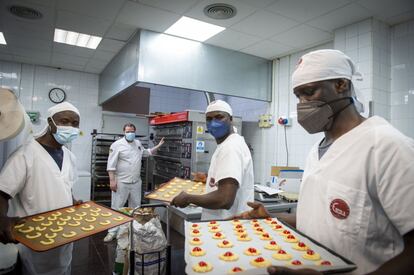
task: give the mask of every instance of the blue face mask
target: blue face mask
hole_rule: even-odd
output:
[[[127,132],[126,134],[125,132],[125,137],[127,141],[132,142],[135,138],[136,137],[135,133],[131,132]]]
[[[56,124],[52,118],[52,122],[55,124],[56,128],[56,133],[52,133],[53,136],[58,143],[62,145],[66,144],[71,142],[79,136],[80,130],[77,128],[69,126],[60,126],[56,125]]]
[[[219,120],[214,119],[208,122],[207,123],[207,128],[210,134],[216,139],[224,137],[225,135],[229,133],[230,128],[230,124],[220,120]]]

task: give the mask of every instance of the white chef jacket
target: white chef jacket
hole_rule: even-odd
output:
[[[72,194],[71,189],[77,178],[75,157],[67,148],[63,147],[64,155],[61,171],[49,153],[34,139],[17,149],[18,150],[10,156],[0,174],[0,190],[12,197],[9,202],[9,206],[8,216],[17,216],[22,217],[72,205]],[[62,274],[70,268],[72,253],[72,245],[67,245],[47,252],[39,253],[31,250],[22,245],[19,245],[19,252],[21,256],[25,272],[29,274]]]
[[[110,147],[110,151],[108,159],[107,167],[107,171],[116,171],[116,177],[118,182],[129,183],[134,183],[140,181],[140,177],[141,163],[142,157],[146,157],[151,155],[151,151],[143,147],[140,141],[136,139],[132,142],[128,142],[124,137],[113,143]]]
[[[243,137],[236,133],[233,133],[226,138],[222,143],[218,145],[212,157],[208,173],[208,176],[206,184],[206,193],[214,191],[218,189],[218,182],[223,179],[228,178],[232,178],[236,180],[239,185],[233,205],[229,210],[223,209],[214,210],[210,209],[202,209],[202,220],[224,219],[229,218],[249,209],[246,202],[254,201],[254,183],[253,164],[250,151]]]
[[[319,161],[318,156],[318,142],[312,149],[308,157],[301,187],[297,211],[297,228],[307,235],[356,263],[358,268],[353,274],[364,274],[375,270],[385,262],[401,253],[403,249],[403,235],[414,229],[414,210],[412,203],[414,196],[414,170],[411,166],[414,162],[414,141],[402,134],[382,118],[374,116],[368,119],[336,140]]]

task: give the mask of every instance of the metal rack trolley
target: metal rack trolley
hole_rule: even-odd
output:
[[[158,253],[159,260],[163,251],[166,251],[166,274],[169,275],[171,274],[171,252],[170,235],[169,212],[169,205],[162,203],[154,203],[150,204],[144,204],[134,209],[131,214],[133,218],[136,211],[142,208],[160,208],[158,207],[166,208],[166,223],[167,247],[159,251],[147,253],[139,254],[142,258],[142,270],[141,274],[144,274],[144,256],[147,254],[151,254]],[[130,230],[129,234],[130,240],[129,271],[130,275],[135,275],[135,254],[133,232],[133,221],[131,221],[130,226]],[[158,275],[161,275],[161,261],[158,261]]]

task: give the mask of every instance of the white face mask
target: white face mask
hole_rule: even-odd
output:
[[[55,139],[59,144],[63,145],[71,142],[79,136],[80,132],[81,131],[77,128],[69,126],[57,126],[52,117],[51,119],[52,121],[56,127],[56,133],[52,134]]]

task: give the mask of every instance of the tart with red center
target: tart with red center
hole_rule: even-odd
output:
[[[311,260],[315,261],[320,259],[320,255],[314,251],[310,249],[308,249],[302,256],[304,259]]]
[[[293,249],[301,251],[306,251],[308,248],[305,243],[301,242],[299,242],[292,246]]]
[[[198,247],[195,247],[191,249],[190,254],[190,255],[198,257],[200,256],[204,256],[206,253],[202,248]]]
[[[272,255],[273,258],[277,260],[289,260],[293,257],[285,251],[281,249],[279,251]]]
[[[192,224],[191,227],[191,229],[195,230],[193,229],[199,229],[200,227],[200,225],[198,224]]]
[[[242,229],[238,229],[240,230],[236,230],[235,233],[238,237],[239,236],[247,233],[246,230]]]
[[[245,270],[239,267],[233,267],[233,268],[229,270],[229,274],[234,274],[235,273],[242,272]]]
[[[290,262],[289,265],[295,266],[299,266],[304,264],[300,261],[298,260],[294,260]]]
[[[219,242],[218,242],[217,246],[221,248],[229,248],[233,247],[233,245],[230,241],[226,240],[224,240]]]
[[[280,248],[280,247],[275,241],[271,241],[265,245],[265,248],[269,250],[279,250]]]
[[[332,262],[326,260],[323,260],[316,262],[316,265],[325,266],[331,266],[333,265]]]
[[[244,226],[241,224],[236,224],[233,229],[236,231],[239,230],[244,230]]]
[[[268,219],[267,217],[264,221],[265,223],[270,224],[273,220],[273,218],[269,217]]]
[[[252,226],[254,228],[260,228],[261,227],[259,223],[253,223]]]
[[[298,240],[295,236],[290,234],[290,235],[285,236],[284,240],[287,242],[292,243],[297,243],[298,241]]]
[[[255,228],[254,232],[256,233],[254,234],[261,235],[265,233],[267,232],[262,228],[260,226],[259,228]]]
[[[283,229],[283,228],[280,224],[278,224],[276,225],[272,228],[274,231],[282,231]]]
[[[270,226],[274,226],[278,225],[278,222],[274,220],[268,224],[272,225]]]
[[[191,245],[201,245],[204,243],[201,241],[202,240],[196,237],[195,237],[191,239],[190,242]]]
[[[236,225],[241,223],[240,220],[236,219],[233,219],[232,221],[233,225]]]
[[[250,256],[257,256],[261,254],[261,252],[255,248],[251,247],[247,248],[244,252],[245,255]]]
[[[258,257],[256,258],[251,260],[250,263],[252,265],[256,267],[267,267],[271,265],[271,262],[262,257]]]
[[[250,222],[252,225],[256,223],[258,223],[260,222],[256,219],[252,219]]]
[[[282,236],[287,236],[291,234],[292,233],[288,230],[284,230],[278,234]]]
[[[267,233],[263,233],[260,238],[262,240],[272,240],[272,237]]]
[[[208,223],[208,227],[218,226],[218,225],[217,221],[211,221]]]
[[[212,238],[215,239],[224,239],[225,237],[226,236],[222,233],[220,232],[216,232],[218,233],[213,234]]]
[[[210,226],[209,232],[216,233],[217,232],[221,232],[221,231],[220,227],[216,226],[212,226],[211,228]]]
[[[238,236],[237,240],[242,241],[251,241],[251,238],[246,234],[242,234]]]
[[[220,259],[224,261],[235,261],[239,259],[239,256],[236,254],[230,251],[228,251],[224,253],[219,256]]]
[[[196,237],[201,236],[201,232],[197,229],[195,229],[191,231],[191,236],[192,236]]]
[[[210,263],[202,261],[200,261],[200,262],[196,264],[192,267],[195,272],[201,273],[205,273],[210,271],[214,268],[213,267]]]

